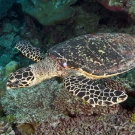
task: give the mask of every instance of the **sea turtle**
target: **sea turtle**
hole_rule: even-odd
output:
[[[96,105],[105,106],[109,106],[123,102],[127,99],[127,94],[121,91],[109,89],[99,83],[98,83],[97,79],[105,78],[114,76],[120,74],[129,70],[135,67],[135,38],[128,34],[118,33],[99,33],[97,34],[88,34],[73,38],[64,42],[60,43],[49,49],[46,57],[44,58],[40,50],[35,48],[27,41],[22,41],[16,44],[15,48],[16,48],[22,52],[22,54],[34,60],[39,62],[28,66],[28,67],[20,69],[13,73],[11,73],[7,81],[7,89],[11,88],[24,87],[29,87],[38,84],[44,80],[57,76],[64,77],[64,85],[72,94],[81,98],[89,103],[94,107]]]

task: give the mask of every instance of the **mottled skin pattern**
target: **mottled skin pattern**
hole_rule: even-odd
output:
[[[31,65],[29,67],[17,70],[15,73],[12,73],[7,81],[7,88],[28,87],[35,85],[45,80],[55,76],[60,76],[65,78],[64,83],[65,86],[73,95],[78,96],[89,103],[93,106],[97,105],[104,106],[117,104],[127,99],[127,95],[121,91],[109,89],[103,86],[94,80],[95,79],[105,78],[120,74],[129,70],[135,67],[135,48],[134,37],[127,34],[120,33],[116,34],[104,33],[106,34],[100,33],[102,34],[97,34],[93,35],[89,34],[77,37],[61,43],[56,45],[48,51],[48,56],[39,62]],[[37,53],[35,49],[29,47],[30,43],[27,44],[19,42],[19,48],[16,44],[16,48],[20,50],[24,55],[34,60],[36,59],[40,60],[42,57],[40,52]],[[31,50],[34,51],[36,52],[31,52]]]

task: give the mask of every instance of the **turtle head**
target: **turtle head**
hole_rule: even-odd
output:
[[[34,80],[34,76],[32,72],[30,67],[26,67],[28,68],[23,68],[16,71],[10,74],[8,79],[7,82],[6,87],[7,89],[14,88],[24,87],[28,87],[32,86]]]

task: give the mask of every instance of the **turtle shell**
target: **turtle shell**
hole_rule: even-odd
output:
[[[109,77],[115,75],[120,74],[129,70],[135,67],[135,41],[134,37],[130,36],[129,34],[117,33],[105,33],[101,33],[99,34],[89,34],[77,37],[61,43],[56,45],[52,48],[49,50],[49,54],[55,56],[58,61],[62,66],[66,68],[74,68],[86,73],[86,74],[96,76],[94,77],[102,78]]]

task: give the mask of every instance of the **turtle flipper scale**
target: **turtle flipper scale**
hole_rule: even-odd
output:
[[[64,81],[64,83],[65,87],[70,91],[68,92],[72,92],[72,94],[81,98],[89,103],[94,107],[96,106],[94,105],[105,106],[109,106],[120,103],[126,100],[128,95],[121,91],[109,89],[105,87],[100,84],[99,84],[95,81],[85,77],[86,76],[68,76]]]
[[[7,89],[14,88],[25,87],[29,87],[29,85],[33,82],[34,78],[34,76],[31,70],[31,67],[26,67],[28,68],[23,68],[19,69],[15,72],[10,74],[9,78],[8,78],[6,86],[7,84]]]
[[[33,60],[34,61],[38,62],[42,60],[43,58],[44,60],[44,56],[45,57],[43,53],[40,49],[40,48],[33,47],[30,42],[26,40],[21,40],[23,41],[18,42],[15,47],[16,49],[20,51],[23,55]]]

